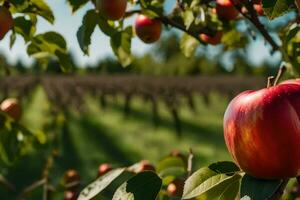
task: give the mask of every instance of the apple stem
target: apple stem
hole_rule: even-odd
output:
[[[278,83],[280,79],[286,70],[286,66],[284,65],[282,65],[279,70],[278,72],[275,80],[273,86],[276,86]]]
[[[268,88],[270,88],[273,84],[275,77],[274,76],[270,76],[269,78],[268,76],[267,87]]]
[[[275,192],[272,196],[267,199],[269,200],[280,200],[282,195],[283,195],[285,189],[289,181],[289,179],[283,179],[281,183],[278,187]]]

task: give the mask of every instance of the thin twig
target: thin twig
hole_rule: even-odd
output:
[[[272,47],[272,51],[274,52],[280,50],[280,48],[271,36],[264,26],[260,21],[258,17],[257,13],[254,8],[253,5],[252,1],[247,0],[245,4],[246,7],[250,15],[246,15],[248,14],[242,12],[242,10],[241,6],[236,4],[232,1],[232,3],[234,3],[235,8],[247,19],[253,24],[262,35],[265,39]]]
[[[1,184],[9,190],[14,191],[16,191],[15,186],[7,180],[4,176],[0,175],[0,184]]]
[[[269,78],[268,76],[267,87],[268,88],[269,88],[273,85],[275,77],[274,76],[270,76]]]
[[[42,179],[40,180],[36,182],[35,182],[29,186],[24,189],[22,193],[21,193],[17,199],[19,200],[23,199],[26,195],[30,193],[39,187],[44,185],[46,181],[46,179]]]

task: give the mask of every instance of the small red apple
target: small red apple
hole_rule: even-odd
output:
[[[232,20],[236,19],[239,13],[236,9],[231,1],[232,0],[216,0],[216,8],[217,14],[220,19],[228,20]]]
[[[96,8],[99,13],[105,18],[109,20],[119,20],[124,17],[126,10],[127,4],[127,0],[96,0]]]
[[[202,33],[201,35],[200,33],[200,39],[204,42],[209,44],[214,45],[220,44],[223,34],[223,32],[221,31],[217,31],[219,32],[216,32],[214,36],[211,36],[207,34]]]
[[[154,166],[151,164],[150,163],[150,162],[146,160],[142,160],[141,162],[140,160],[140,167],[138,171],[138,172],[149,171],[156,171]]]
[[[10,98],[6,99],[1,103],[0,108],[1,111],[7,114],[15,120],[17,121],[21,118],[22,114],[22,111],[21,106],[18,100],[14,98]]]
[[[224,120],[224,135],[227,147],[232,156],[239,166],[247,173],[255,177],[265,179],[280,179],[290,177],[295,177],[300,175],[300,120],[300,84],[295,81],[288,81],[275,86],[255,91],[246,91],[240,94],[231,101],[225,113]]]
[[[135,21],[135,24],[134,29],[135,27],[135,32],[137,35],[143,42],[148,43],[152,43],[156,42],[160,38],[162,30],[162,26],[160,20],[156,19],[153,19],[145,15],[140,15],[142,14],[138,15]]]
[[[181,197],[183,193],[184,185],[184,181],[180,179],[176,179],[170,183],[167,188],[167,192],[169,196],[174,197]]]
[[[74,182],[78,182],[80,181],[80,177],[77,171],[73,169],[69,169],[71,170],[67,170],[64,175],[64,179],[65,183],[68,183],[66,184]]]
[[[13,25],[13,19],[11,14],[7,8],[3,6],[1,6],[0,9],[0,40],[2,40],[10,29],[12,29]]]
[[[263,4],[254,4],[254,6],[253,4],[254,8],[256,11],[258,15],[263,16],[264,15],[264,11],[262,5]]]
[[[105,163],[101,164],[98,168],[98,176],[101,176],[105,174],[111,170],[113,169],[111,165],[107,163]]]
[[[64,194],[64,200],[76,200],[78,195],[74,192],[72,191],[65,191]]]

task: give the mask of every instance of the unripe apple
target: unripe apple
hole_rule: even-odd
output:
[[[263,179],[281,179],[291,177],[295,177],[300,175],[300,120],[300,85],[295,81],[288,81],[278,85],[256,91],[246,91],[240,94],[231,101],[225,113],[224,120],[224,135],[227,147],[233,158],[242,170],[255,177]]]
[[[7,8],[3,6],[1,6],[0,9],[0,40],[2,40],[5,36],[7,32],[11,29],[12,29],[13,25],[13,19],[11,14]]]
[[[150,163],[150,162],[146,160],[142,160],[141,162],[140,160],[140,167],[138,171],[138,172],[149,171],[155,171],[155,167],[151,164]]]
[[[231,0],[216,0],[216,8],[217,14],[220,19],[228,20],[232,20],[236,19],[239,13],[238,10],[236,10]]]
[[[6,99],[1,103],[0,108],[1,111],[7,114],[15,120],[17,121],[21,118],[22,114],[22,111],[21,106],[18,100],[14,98],[10,98]]]
[[[202,33],[201,35],[200,33],[200,39],[204,42],[209,44],[214,45],[220,44],[223,34],[223,32],[221,31],[217,31],[219,32],[216,32],[214,36],[211,36],[207,34]]]
[[[109,20],[119,20],[124,17],[125,13],[126,13],[127,1],[128,0],[96,0],[96,10],[105,18]]]
[[[183,193],[184,185],[184,181],[180,179],[176,179],[170,183],[167,188],[167,192],[169,196],[174,197],[181,197]]]
[[[137,35],[143,42],[148,43],[152,43],[156,42],[160,38],[162,30],[162,26],[160,20],[156,19],[153,19],[145,15],[140,15],[142,14],[138,15],[135,21],[135,24],[134,29],[135,27],[135,32]]]
[[[170,154],[170,156],[180,158],[186,165],[187,163],[187,158],[184,154],[177,150],[173,150]]]
[[[105,163],[101,164],[98,168],[98,176],[101,176],[105,174],[111,170],[113,169],[111,165],[107,163]]]
[[[65,183],[68,183],[66,184],[74,182],[78,182],[80,181],[80,177],[77,171],[73,169],[69,169],[71,170],[67,170],[64,175],[64,179]]]

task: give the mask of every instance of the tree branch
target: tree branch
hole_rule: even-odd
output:
[[[247,19],[253,24],[262,35],[265,39],[272,47],[272,52],[274,52],[280,50],[280,48],[279,46],[274,40],[268,32],[264,26],[260,21],[258,17],[257,13],[254,8],[253,5],[252,1],[247,0],[245,4],[246,7],[250,15],[248,15],[242,12],[242,9],[240,5],[236,4],[232,1],[232,2],[238,11]]]

